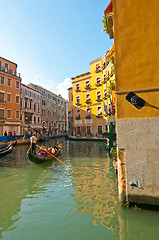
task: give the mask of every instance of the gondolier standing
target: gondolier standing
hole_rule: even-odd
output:
[[[34,132],[32,137],[30,137],[30,142],[33,155],[34,154],[36,154],[36,144],[37,142],[36,133]]]

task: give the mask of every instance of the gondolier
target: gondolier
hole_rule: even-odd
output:
[[[34,132],[32,137],[30,137],[30,141],[32,153],[35,154],[36,154],[36,144],[37,142],[36,133]]]

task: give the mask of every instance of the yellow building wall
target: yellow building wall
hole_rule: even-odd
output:
[[[159,8],[159,1],[157,0],[151,1],[139,0],[114,0],[113,3],[114,26],[115,32],[114,36],[115,46],[116,89],[118,94],[117,101],[117,119],[128,118],[150,118],[159,117],[159,89],[148,91],[146,89],[159,87],[159,78],[158,80],[159,73],[158,62],[159,58],[158,49],[158,43],[159,35],[158,28],[159,16],[158,12]],[[122,91],[132,91],[145,100],[149,104],[154,106],[147,106],[140,110],[136,109],[134,106],[127,102],[125,98],[128,93],[122,93]],[[141,89],[145,89],[145,91],[136,92],[135,90],[139,90]]]

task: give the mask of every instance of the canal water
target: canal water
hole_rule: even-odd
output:
[[[63,139],[63,145],[61,153],[58,158],[74,168],[69,168],[57,161],[37,165],[29,161],[26,154],[28,146],[16,146],[14,150],[10,155],[0,158],[0,239],[7,240],[85,240],[89,239],[94,240],[151,240],[159,240],[159,212],[155,211],[137,209],[126,209],[119,206],[117,194],[117,177],[110,157],[107,151],[105,142],[89,141],[72,141]],[[60,140],[54,139],[42,144],[46,146],[54,145]]]

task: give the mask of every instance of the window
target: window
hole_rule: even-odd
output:
[[[38,123],[40,123],[40,117],[38,117]]]
[[[105,88],[104,90],[104,98],[106,98],[107,94],[107,90]]]
[[[32,97],[31,91],[30,93],[29,91],[29,96]]]
[[[0,71],[2,71],[2,61],[0,61]]]
[[[16,87],[18,90],[20,86],[19,81],[16,81]]]
[[[53,100],[56,101],[56,97],[54,96],[53,95]]]
[[[7,86],[11,87],[11,79],[8,78],[7,81]]]
[[[101,91],[98,91],[97,94],[97,100],[100,100],[101,98]]]
[[[8,64],[9,63],[5,63],[4,68],[5,66],[5,72],[8,72],[8,67],[9,69]]]
[[[0,77],[0,84],[3,85],[5,84],[5,78],[1,76]]]
[[[91,114],[91,110],[92,109],[88,108],[86,110],[86,118],[90,118]]]
[[[96,69],[99,69],[100,67],[100,63],[97,63],[96,65]]]
[[[100,77],[96,78],[96,83],[97,85],[100,84]]]
[[[89,102],[90,100],[90,94],[86,94],[86,102]]]
[[[25,95],[27,95],[27,90],[25,88]]]
[[[38,102],[38,113],[40,113],[40,107]]]
[[[45,91],[42,90],[42,96],[46,97],[45,96]]]
[[[98,134],[101,135],[102,133],[102,126],[99,125],[98,128]]]
[[[25,99],[25,107],[26,109],[28,104],[27,103],[27,99]]]
[[[88,88],[90,87],[90,81],[86,81],[85,83],[85,87]]]
[[[76,99],[76,104],[80,104],[80,96],[77,96]]]
[[[4,119],[4,109],[0,109],[0,119]]]
[[[34,100],[36,96],[34,92]]]
[[[80,110],[79,108],[76,112],[76,119],[80,119]]]
[[[79,91],[80,89],[80,85],[78,84],[76,84],[76,91]]]
[[[19,104],[20,103],[19,99],[20,101],[20,98],[17,94],[16,96],[16,103]]]
[[[102,107],[100,106],[98,107],[97,108],[97,115],[102,115]]]
[[[19,112],[20,111],[16,110],[16,119],[19,119]]]
[[[9,93],[7,93],[7,102],[11,102],[11,94]]]
[[[36,123],[36,117],[34,115],[34,123]]]
[[[60,99],[58,99],[58,103],[60,103]]]
[[[32,101],[30,101],[30,109],[32,109]]]
[[[43,98],[42,100],[42,105],[45,106],[46,104],[45,100]]]
[[[11,119],[11,110],[7,110],[7,118],[10,119]]]
[[[61,104],[63,104],[63,101],[61,101]]]
[[[81,129],[79,125],[77,128],[77,134],[80,134],[81,133]]]
[[[39,99],[39,94],[38,96],[38,101]]]
[[[91,134],[91,126],[86,126],[86,128],[87,134]]]
[[[5,102],[4,98],[5,100],[5,94],[2,92],[0,92],[0,103],[4,103]]]
[[[34,111],[36,111],[36,102],[34,105]]]

